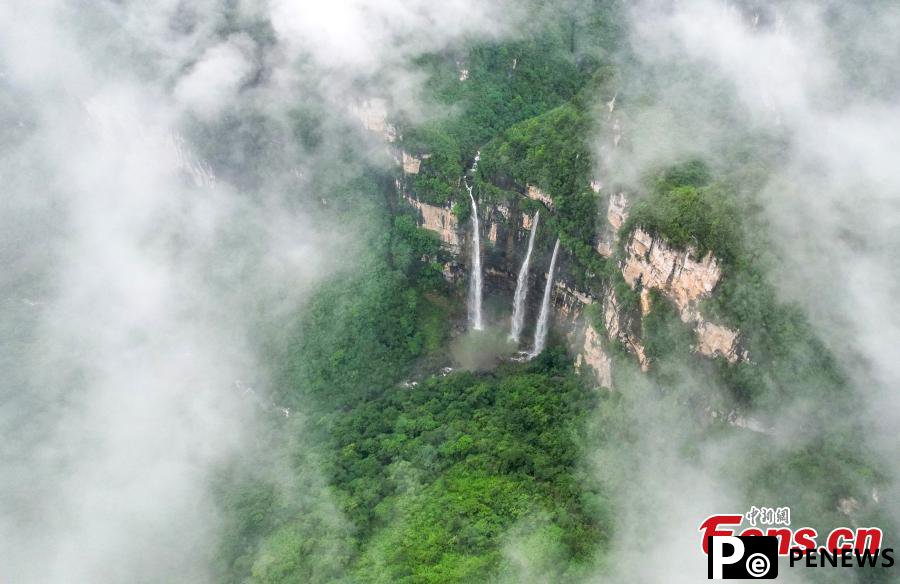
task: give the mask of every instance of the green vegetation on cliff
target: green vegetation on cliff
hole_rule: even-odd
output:
[[[594,249],[603,204],[589,184],[598,165],[591,146],[596,98],[589,93],[614,77],[602,51],[616,35],[606,3],[593,3],[596,13],[574,21],[563,17],[532,40],[484,44],[419,59],[427,93],[440,114],[423,124],[402,123],[402,149],[421,158],[420,173],[402,177],[406,191],[431,204],[453,202],[461,222],[468,218],[468,200],[458,184],[478,149],[482,157],[475,180],[479,200],[530,212],[542,208],[539,250],[559,236],[566,253],[561,272],[597,299],[614,289],[622,312],[631,315],[651,363],[649,373],[639,372],[632,355],[608,342],[616,392],[596,392],[594,380],[575,371],[566,348],[554,345],[530,363],[506,362],[488,372],[444,372],[465,306],[458,289],[444,280],[441,270],[450,258],[433,233],[417,228],[412,211],[398,200],[390,177],[370,168],[333,188],[328,213],[344,222],[361,216],[358,253],[308,301],[270,356],[278,403],[296,412],[291,418],[274,420],[257,453],[273,470],[245,476],[237,468],[224,471],[218,482],[227,531],[218,555],[222,582],[396,582],[419,583],[551,581],[582,582],[614,569],[607,543],[627,541],[630,529],[668,504],[657,466],[677,474],[679,464],[703,469],[710,483],[731,485],[738,500],[794,505],[796,517],[826,528],[843,520],[836,508],[843,497],[864,500],[882,477],[858,450],[861,431],[839,413],[851,405],[844,376],[799,309],[781,301],[771,283],[769,246],[755,231],[764,221],[736,177],[765,175],[766,164],[751,150],[746,161],[723,170],[695,160],[663,168],[633,187],[636,197],[621,236],[640,226],[677,247],[716,254],[725,273],[713,296],[701,306],[705,318],[739,329],[752,360],[736,364],[702,358],[695,353],[696,334],[661,294],[651,293],[651,311],[642,317],[637,292],[626,284],[616,257],[605,261]],[[784,411],[789,408],[802,438],[786,441],[766,424]],[[746,460],[703,460],[705,448],[721,440],[723,452],[737,443]],[[529,184],[552,196],[551,206],[524,197]],[[597,304],[584,312],[600,330],[604,316]],[[315,127],[300,133],[304,145],[318,142]],[[735,425],[735,412],[750,430]]]
[[[541,115],[512,126],[485,146],[479,168],[481,184],[504,185],[522,192],[531,184],[549,195],[553,201],[552,211],[544,211],[545,221],[560,237],[561,244],[573,254],[579,265],[574,272],[576,280],[583,283],[585,272],[600,272],[602,261],[593,248],[598,216],[598,197],[589,186],[594,165],[588,143],[591,132],[591,117],[576,104],[567,103]]]
[[[608,534],[606,510],[583,473],[580,435],[586,412],[591,412],[598,395],[573,372],[566,351],[554,348],[528,364],[507,364],[488,374],[454,373],[443,377],[430,375],[442,363],[452,302],[437,261],[444,254],[433,234],[416,227],[409,214],[394,215],[377,203],[390,187],[359,181],[335,190],[332,206],[358,205],[370,212],[367,220],[386,230],[358,259],[360,270],[342,274],[321,288],[305,310],[293,342],[272,363],[282,371],[279,403],[295,409],[302,418],[273,422],[272,433],[261,446],[260,457],[275,457],[269,464],[283,470],[248,481],[223,478],[221,499],[231,523],[220,554],[224,582],[481,582],[512,570],[503,548],[513,531],[548,554],[546,562],[561,574],[589,565],[594,549]],[[415,384],[402,382],[417,371],[416,363],[430,364],[431,372]],[[295,478],[284,485],[284,471]]]

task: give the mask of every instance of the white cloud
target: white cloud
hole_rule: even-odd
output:
[[[302,160],[291,140],[287,111],[308,97],[307,72],[343,106],[341,91],[370,67],[407,80],[404,59],[418,51],[436,49],[473,30],[483,34],[495,27],[479,21],[475,3],[276,3],[272,13],[279,38],[265,40],[232,30],[264,30],[270,7],[261,2],[72,3],[62,0],[0,7],[0,101],[9,107],[0,112],[0,173],[5,187],[0,203],[0,359],[7,371],[0,415],[3,467],[0,471],[0,544],[5,549],[3,575],[14,582],[211,582],[210,561],[218,519],[208,489],[209,472],[252,441],[258,415],[268,415],[234,386],[237,378],[265,393],[268,369],[259,362],[260,326],[279,321],[299,308],[320,279],[330,273],[352,235],[313,219],[298,199],[318,200],[301,176],[319,160]],[[228,162],[202,160],[184,137],[193,136],[197,149],[221,153]],[[225,131],[214,124],[225,110],[242,125]],[[214,130],[200,138],[190,132],[200,122]],[[260,112],[268,116],[265,126],[252,117]]]
[[[193,64],[189,72],[179,79],[174,91],[174,96],[194,112],[203,117],[214,117],[220,114],[223,108],[234,100],[241,85],[247,82],[255,67],[253,61],[254,41],[244,34],[235,34],[222,42],[207,49],[197,63]]]
[[[272,4],[272,22],[280,38],[290,46],[312,54],[321,65],[335,69],[345,67],[358,74],[373,72],[386,65],[396,65],[406,58],[429,51],[437,50],[467,37],[474,38],[493,35],[503,31],[510,19],[503,11],[507,3],[493,2],[481,3],[468,0],[451,0],[444,2],[431,2],[427,0],[354,0],[332,3],[274,0]]]
[[[900,384],[900,363],[896,348],[900,339],[900,263],[895,252],[900,246],[900,169],[895,160],[900,148],[900,107],[896,88],[883,80],[892,78],[900,43],[889,31],[898,21],[900,9],[893,5],[845,2],[760,4],[758,12],[719,0],[677,0],[635,3],[631,9],[632,44],[643,69],[630,91],[646,90],[650,107],[635,103],[619,112],[626,120],[624,131],[632,149],[614,153],[625,181],[657,165],[698,155],[716,163],[724,145],[739,139],[747,127],[783,137],[785,147],[759,195],[777,265],[771,277],[783,300],[800,304],[814,328],[851,376],[852,390],[859,394],[859,411],[845,413],[871,432],[867,437],[878,447],[881,469],[893,474],[894,482],[881,500],[896,500],[899,474],[896,429],[900,416],[896,387]],[[698,542],[691,531],[704,512],[729,512],[718,499],[716,507],[691,493],[687,504],[697,515],[690,521],[678,500],[665,502],[657,509],[666,526],[680,522],[680,536]],[[693,581],[689,569],[661,564],[652,580]],[[672,488],[672,470],[664,464],[649,469],[641,480]],[[684,485],[703,472],[704,466],[681,477]],[[708,476],[708,485],[727,485],[727,478]],[[741,446],[716,446],[738,456]],[[624,532],[624,547],[637,543]]]

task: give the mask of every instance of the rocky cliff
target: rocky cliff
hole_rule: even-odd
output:
[[[349,106],[350,113],[359,119],[364,128],[379,135],[388,143],[394,143],[397,139],[397,132],[396,127],[387,121],[388,117],[388,111],[387,102],[382,99],[369,99]]]
[[[461,232],[458,220],[449,205],[444,207],[424,203],[405,193],[402,195],[405,201],[419,212],[419,225],[438,234],[440,239],[452,252],[456,253],[460,252]]]
[[[594,372],[598,386],[612,388],[614,381],[611,343],[617,343],[631,354],[644,372],[653,366],[643,345],[643,319],[652,309],[650,291],[655,290],[674,305],[682,321],[689,324],[696,335],[695,351],[703,356],[724,359],[731,363],[748,359],[749,355],[742,349],[740,332],[711,321],[700,312],[701,300],[711,297],[722,276],[721,263],[711,252],[701,256],[693,249],[676,249],[663,239],[639,227],[627,233],[621,232],[628,219],[629,201],[625,192],[615,191],[606,196],[606,209],[601,221],[595,248],[599,255],[615,262],[625,281],[640,297],[640,311],[626,311],[612,287],[597,291],[582,290],[571,284],[564,266],[554,286],[553,304],[557,331],[565,335],[575,356],[575,364],[579,369],[587,367]],[[510,297],[534,217],[519,210],[519,202],[525,198],[540,202],[551,214],[554,206],[553,196],[532,185],[527,185],[519,200],[480,205],[479,210],[483,233],[483,260],[487,282],[486,295],[495,295],[494,303],[501,312],[506,296]],[[401,197],[418,212],[419,225],[436,233],[454,257],[443,272],[449,281],[455,282],[465,275],[469,223],[460,224],[450,205],[433,205],[416,199],[404,190],[404,181],[401,177],[396,184]],[[383,118],[377,105],[367,104],[359,113],[367,127],[393,142],[397,133]],[[395,157],[404,177],[417,174],[426,155],[414,156],[395,146]],[[532,270],[532,278],[538,280],[546,277],[537,263]],[[595,179],[589,186],[602,197],[604,187]],[[531,303],[537,302],[539,286],[532,284]],[[615,257],[620,238],[625,241],[621,256]],[[585,313],[585,307],[596,305],[589,319]],[[505,319],[494,314],[498,323]]]
[[[604,257],[610,257],[614,254],[615,245],[618,240],[618,234],[628,217],[628,203],[624,193],[619,192],[611,195],[608,200],[606,218],[606,223],[601,227],[596,248],[598,253]]]
[[[649,290],[655,289],[675,305],[683,322],[692,324],[697,337],[696,351],[710,357],[720,356],[733,363],[749,356],[739,348],[739,332],[708,321],[700,313],[699,305],[701,300],[710,296],[721,278],[722,273],[719,261],[709,252],[700,258],[694,249],[680,250],[672,248],[663,239],[653,236],[639,227],[630,234],[625,250],[625,257],[622,263],[622,274],[626,282],[634,289],[640,291],[642,312],[645,316],[650,310]]]

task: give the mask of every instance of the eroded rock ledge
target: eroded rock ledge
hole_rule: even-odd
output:
[[[613,389],[612,370],[612,363],[611,359],[604,350],[601,334],[590,324],[586,324],[584,331],[582,344],[576,356],[575,365],[576,370],[580,370],[584,364],[591,367],[595,374],[597,382],[601,387]]]
[[[721,357],[732,363],[748,359],[747,352],[741,349],[740,332],[704,318],[700,310],[700,302],[711,295],[722,277],[720,261],[709,252],[701,257],[694,249],[679,250],[640,227],[627,234],[619,232],[628,219],[629,201],[623,192],[615,192],[609,196],[604,225],[599,234],[596,249],[600,255],[611,258],[620,237],[625,239],[624,257],[618,264],[626,283],[634,290],[640,290],[640,312],[625,311],[612,288],[604,289],[598,298],[573,287],[561,278],[554,287],[555,320],[563,328],[576,355],[576,367],[588,366],[595,374],[598,385],[609,388],[613,387],[612,364],[609,349],[609,342],[618,342],[635,357],[642,370],[647,371],[651,365],[643,344],[643,318],[651,309],[650,290],[656,290],[674,304],[682,321],[691,325],[696,334],[695,352],[708,357]],[[505,240],[508,250],[515,249],[527,235],[534,217],[503,204],[480,208],[487,243],[496,246]],[[460,254],[465,230],[448,206],[437,206],[422,202],[405,193],[399,180],[397,186],[403,198],[419,212],[421,226],[435,232],[454,254]],[[417,174],[421,162],[428,156],[416,157],[401,151],[398,164],[406,175]],[[533,186],[527,186],[525,196],[552,208],[552,197]],[[489,266],[485,272],[514,280],[515,272],[511,266]],[[585,306],[599,304],[598,316],[603,322],[592,322],[583,314]],[[514,252],[506,251],[506,258],[513,257]]]
[[[365,129],[380,135],[386,142],[391,143],[395,142],[398,134],[395,126],[388,122],[388,108],[387,103],[384,99],[374,98],[361,101],[362,102],[350,106],[350,112],[358,118]]]
[[[601,229],[596,248],[598,253],[604,257],[611,257],[618,239],[618,233],[628,218],[628,202],[624,193],[619,192],[612,195],[609,198],[607,210],[607,223]]]
[[[460,243],[458,225],[458,220],[449,206],[441,207],[422,202],[407,194],[403,194],[404,199],[420,213],[420,226],[437,233],[442,241],[454,252],[458,252],[460,248]]]
[[[739,348],[740,332],[706,320],[700,313],[699,304],[701,300],[710,296],[721,278],[722,272],[718,259],[709,252],[701,259],[694,249],[680,250],[671,247],[661,239],[638,227],[632,233],[625,248],[626,256],[622,264],[622,275],[632,289],[641,289],[641,307],[643,315],[650,311],[649,290],[655,289],[674,303],[683,322],[693,324],[698,338],[696,349],[699,353],[711,357],[720,356],[732,363],[748,358],[746,352]]]

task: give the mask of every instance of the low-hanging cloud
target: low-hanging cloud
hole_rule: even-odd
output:
[[[875,446],[879,470],[891,475],[891,484],[877,496],[881,502],[897,500],[898,456],[896,433],[900,407],[895,388],[900,380],[896,347],[900,338],[900,316],[895,299],[900,291],[900,265],[894,252],[900,243],[900,173],[894,159],[899,151],[900,116],[894,63],[900,54],[900,45],[894,33],[900,10],[890,3],[806,2],[763,3],[710,0],[640,1],[629,8],[631,54],[623,72],[625,96],[615,114],[621,118],[626,148],[605,150],[613,180],[632,185],[649,171],[691,158],[703,158],[715,167],[731,165],[739,142],[754,132],[776,137],[781,150],[766,179],[737,192],[761,202],[762,220],[757,223],[772,246],[770,280],[784,301],[801,306],[815,331],[847,373],[859,410],[841,414],[870,431],[868,447]],[[639,461],[649,457],[656,462],[640,465],[634,476],[641,490],[620,489],[619,503],[626,527],[618,529],[613,545],[617,564],[628,566],[612,574],[623,582],[634,576],[632,564],[618,562],[649,533],[669,532],[661,548],[686,553],[700,545],[695,529],[708,513],[740,512],[745,502],[729,489],[729,479],[714,472],[729,457],[739,457],[748,450],[740,439],[692,448],[692,455],[685,458],[678,436],[684,423],[652,409],[633,413],[648,420],[645,437],[632,452]],[[640,573],[645,581],[696,581],[698,567],[659,562]],[[666,497],[676,485],[690,485],[690,496]],[[641,494],[660,497],[642,516]],[[786,419],[774,422],[781,432],[790,426],[790,407],[786,403]],[[683,382],[695,388],[705,382],[686,376]],[[897,506],[884,503],[880,508],[891,514]],[[654,526],[634,522],[641,519],[658,521]],[[653,440],[661,435],[673,440]]]
[[[374,69],[416,83],[406,70],[408,58],[472,34],[491,35],[500,29],[477,19],[482,10],[473,2],[430,3],[365,2],[314,8],[309,3],[241,2],[82,3],[59,0],[27,6],[0,6],[0,99],[2,103],[0,254],[4,267],[0,287],[0,339],[5,377],[0,422],[4,438],[0,479],[0,540],[5,550],[4,577],[17,582],[211,582],[210,562],[219,520],[209,492],[210,471],[252,442],[258,416],[282,414],[261,410],[246,392],[250,382],[259,394],[271,389],[258,344],[260,333],[297,311],[354,235],[328,226],[310,205],[321,200],[305,178],[323,163],[294,144],[288,113],[295,106],[312,103],[322,115],[342,122],[349,106],[341,92]],[[261,115],[268,121],[260,133],[246,132]]]
[[[859,392],[877,400],[879,413],[875,418],[896,423],[900,408],[893,389],[900,380],[895,348],[900,337],[900,314],[891,300],[900,289],[900,264],[892,250],[897,248],[900,222],[900,173],[894,159],[899,146],[900,114],[896,88],[881,79],[892,76],[892,63],[900,53],[900,43],[890,31],[900,19],[900,9],[888,4],[866,5],[850,3],[787,3],[783,6],[740,10],[730,3],[700,0],[675,3],[665,10],[638,9],[635,15],[637,45],[645,59],[701,65],[711,76],[730,84],[740,110],[751,124],[787,136],[788,146],[781,164],[762,189],[761,197],[780,260],[773,280],[787,300],[797,301],[807,309],[812,324],[852,373]],[[699,94],[672,97],[707,103],[715,96]],[[730,127],[717,129],[726,138]]]

